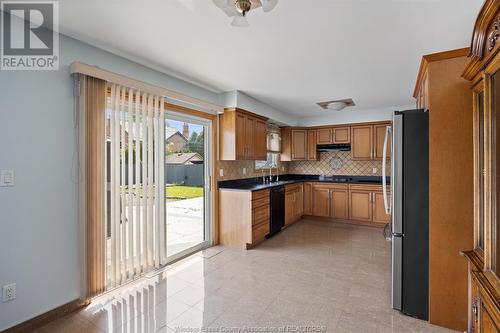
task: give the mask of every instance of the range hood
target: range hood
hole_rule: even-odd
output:
[[[339,151],[349,151],[352,149],[351,148],[350,144],[319,144],[321,145],[317,145],[317,151],[320,152]]]

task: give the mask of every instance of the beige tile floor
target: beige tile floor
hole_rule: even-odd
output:
[[[400,314],[390,308],[390,244],[385,241],[380,229],[325,222],[303,220],[252,250],[245,252],[222,247],[215,247],[194,255],[170,267],[161,274],[148,278],[96,299],[88,308],[42,327],[38,332],[44,333],[51,332],[201,332],[202,327],[208,332],[297,332],[297,328],[309,332],[452,332]]]

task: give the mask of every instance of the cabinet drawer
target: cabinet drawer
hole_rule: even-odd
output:
[[[374,185],[364,184],[362,185],[352,184],[348,187],[352,190],[358,190],[375,192],[378,191],[382,191],[382,185]]]
[[[270,192],[270,190],[262,190],[260,191],[252,192],[252,200],[256,200],[267,197],[268,198],[269,198]]]
[[[255,226],[255,225],[263,222],[266,221],[268,222],[270,217],[270,210],[269,206],[263,206],[252,210],[252,225]]]
[[[266,197],[261,198],[253,200],[252,201],[252,207],[253,209],[258,208],[264,206],[269,206],[270,202],[270,197],[268,196]]]
[[[346,184],[328,183],[314,183],[313,186],[315,188],[321,189],[319,188],[333,189],[346,190],[348,189],[348,185]]]
[[[296,191],[300,190],[302,183],[298,184],[287,185],[285,188],[285,191],[288,192]]]
[[[269,223],[263,223],[265,224],[260,224],[253,227],[252,230],[252,243],[255,243],[264,240],[266,235],[269,233]]]

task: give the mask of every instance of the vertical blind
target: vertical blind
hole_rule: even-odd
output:
[[[165,134],[164,97],[129,88],[116,84],[108,83],[110,94],[106,116],[107,147],[106,152],[106,177],[108,196],[106,207],[107,225],[106,229],[107,239],[107,289],[118,286],[166,263],[165,187],[164,176],[164,138]]]

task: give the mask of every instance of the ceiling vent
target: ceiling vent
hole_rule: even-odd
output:
[[[347,107],[351,106],[355,106],[355,105],[354,101],[350,98],[348,99],[336,100],[316,103],[320,106],[320,107],[326,110],[329,110],[340,111]]]

